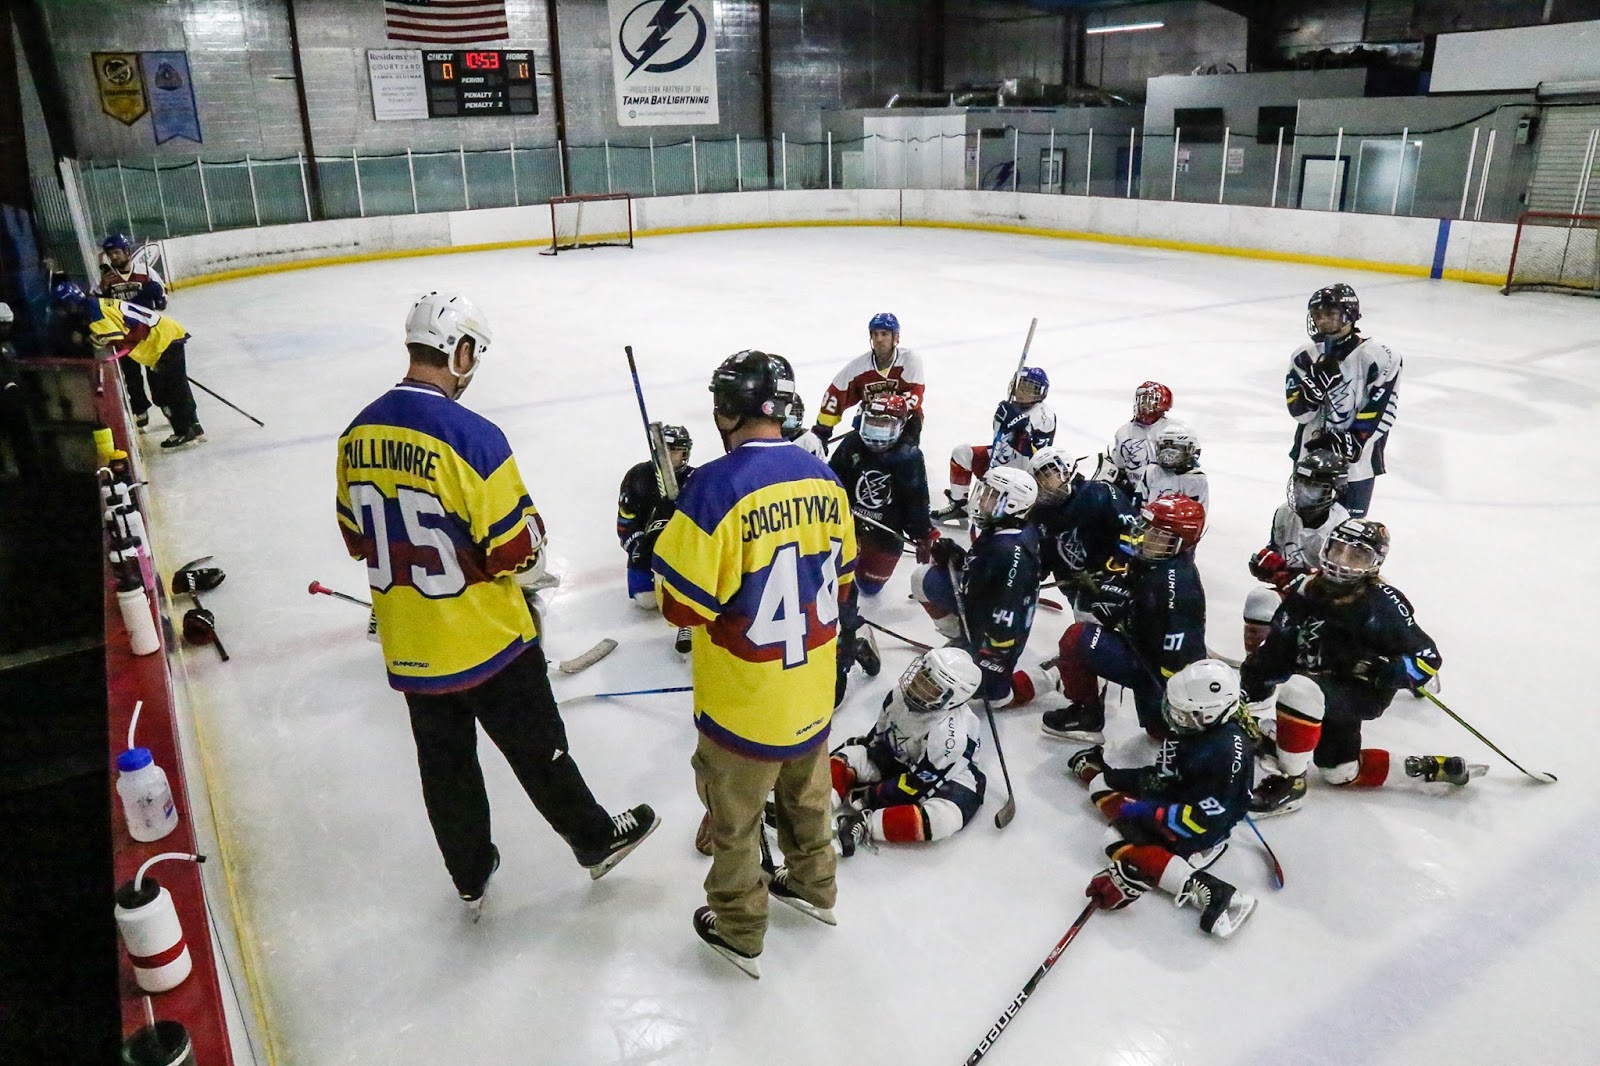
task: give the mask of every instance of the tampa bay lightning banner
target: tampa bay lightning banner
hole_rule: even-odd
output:
[[[716,124],[719,120],[715,60],[716,50],[712,0],[609,0],[612,62],[618,123],[623,126],[692,125]]]
[[[158,145],[175,138],[185,138],[200,144],[202,140],[201,131],[186,52],[181,51],[141,52],[141,60],[149,101],[155,140]]]

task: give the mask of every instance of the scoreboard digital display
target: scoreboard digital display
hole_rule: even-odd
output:
[[[525,51],[475,50],[465,51],[424,52],[424,73],[429,117],[446,117],[514,114],[537,114],[532,52]]]

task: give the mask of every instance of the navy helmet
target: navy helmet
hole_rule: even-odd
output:
[[[882,329],[890,331],[897,335],[900,331],[900,325],[897,318],[893,313],[881,312],[872,317],[869,322],[869,332]]]

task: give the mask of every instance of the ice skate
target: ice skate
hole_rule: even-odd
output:
[[[1421,778],[1429,782],[1443,782],[1457,786],[1466,786],[1472,778],[1484,776],[1490,768],[1485,764],[1467,763],[1463,757],[1431,756],[1406,756],[1403,768],[1408,776]]]
[[[701,940],[753,979],[760,979],[759,953],[747,954],[727,943],[717,932],[717,916],[709,906],[702,906],[694,912],[693,923],[695,931]]]
[[[1249,810],[1259,818],[1264,818],[1289,813],[1299,808],[1304,801],[1307,787],[1306,775],[1302,773],[1293,775],[1274,774],[1267,777],[1253,790]]]
[[[194,423],[187,432],[174,431],[172,435],[162,441],[159,447],[169,450],[205,440],[205,433],[199,423]]]
[[[495,846],[491,844],[492,860],[491,869],[483,884],[475,893],[459,892],[460,898],[465,905],[470,922],[477,923],[481,918],[489,882],[500,865],[500,854]]]
[[[827,925],[834,926],[838,923],[832,908],[821,907],[806,900],[795,892],[790,883],[787,867],[779,867],[774,871],[768,886],[771,895],[799,911]]]
[[[611,817],[612,831],[610,842],[595,852],[574,850],[577,861],[589,871],[592,879],[598,880],[613,868],[659,826],[659,819],[649,805],[641,804],[630,810]]]
[[[1200,926],[1203,931],[1223,939],[1231,937],[1247,920],[1258,903],[1255,898],[1238,890],[1231,884],[1203,871],[1198,871],[1192,875],[1173,901],[1177,907],[1193,906],[1201,910]]]
[[[836,817],[835,822],[836,837],[841,857],[850,858],[861,846],[871,847],[868,819],[865,813],[854,810],[848,810]]]
[[[950,490],[945,489],[947,504],[943,507],[930,511],[930,518],[934,521],[942,524],[959,526],[965,523],[967,512],[967,501],[965,496],[958,499],[951,494]]]
[[[873,633],[869,629],[865,635],[856,637],[855,661],[869,677],[876,677],[880,671],[882,662],[880,653]]]
[[[1075,702],[1064,708],[1057,708],[1044,712],[1041,719],[1041,729],[1044,734],[1057,739],[1083,742],[1093,744],[1104,744],[1105,711],[1085,703]]]

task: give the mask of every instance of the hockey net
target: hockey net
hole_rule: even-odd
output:
[[[1524,290],[1547,291],[1600,296],[1600,215],[1529,211],[1519,217],[1504,293]]]
[[[580,248],[603,246],[633,247],[633,219],[632,198],[627,193],[554,197],[550,199],[552,242],[545,254],[551,255]]]

